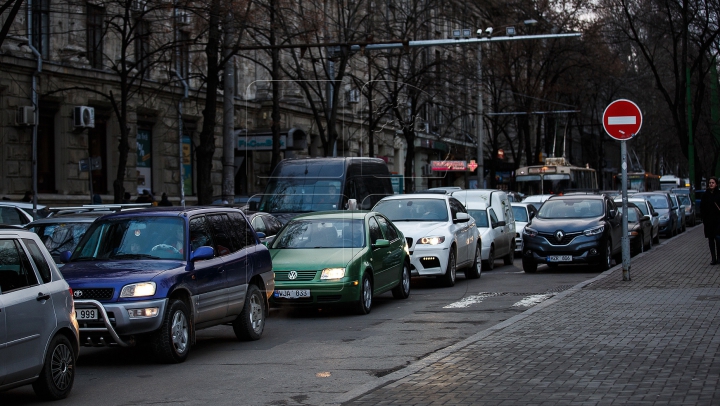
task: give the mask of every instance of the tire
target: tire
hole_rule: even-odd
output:
[[[494,264],[495,260],[494,255],[494,245],[491,245],[489,255],[487,260],[483,261],[483,265],[484,269],[489,270],[493,270],[494,268]]]
[[[510,248],[510,252],[505,256],[504,255],[503,260],[505,265],[513,265],[514,261],[515,245],[516,244],[512,243]]]
[[[457,269],[456,259],[455,246],[453,245],[450,249],[447,268],[445,274],[439,277],[443,286],[447,287],[451,287],[455,285]]]
[[[524,258],[523,257],[522,262],[523,269],[525,273],[535,273],[537,270],[538,265],[537,264],[533,259],[528,258]]]
[[[191,327],[188,309],[185,303],[182,300],[176,299],[170,302],[166,312],[160,329],[153,334],[152,341],[153,352],[158,360],[163,363],[180,363],[185,361],[188,355],[191,345],[190,339],[191,333]]]
[[[33,389],[37,396],[45,400],[57,400],[66,398],[71,391],[74,381],[77,355],[70,341],[63,334],[57,334],[51,341],[46,354],[42,369],[38,378],[32,385]]]
[[[653,239],[652,235],[651,235],[649,239],[649,242],[647,246],[647,250],[651,250],[653,247]],[[652,234],[652,230],[651,233]]]
[[[392,294],[395,299],[405,299],[409,297],[410,293],[410,279],[411,279],[409,267],[407,260],[403,264],[400,277],[400,280],[395,288],[392,289]]]
[[[660,234],[658,230],[658,234],[653,238],[653,243],[655,244],[659,244],[660,242]]]
[[[360,315],[365,315],[370,313],[372,308],[373,292],[371,279],[366,272],[363,276],[361,285],[360,296],[356,304],[356,313]]]
[[[264,297],[257,286],[252,284],[248,287],[242,312],[233,322],[232,326],[237,339],[241,341],[254,341],[261,338],[264,328],[266,317],[266,302]]]
[[[603,258],[599,264],[598,263],[598,267],[601,271],[605,271],[611,268],[612,262],[612,247],[611,242],[608,238],[605,243],[605,247],[603,251]]]
[[[481,277],[482,268],[481,251],[481,246],[476,244],[476,250],[474,259],[473,263],[470,268],[465,269],[464,274],[467,279],[477,279]]]

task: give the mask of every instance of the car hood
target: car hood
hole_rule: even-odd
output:
[[[393,223],[402,233],[407,238],[411,238],[415,241],[420,238],[430,236],[439,235],[443,236],[447,234],[446,228],[448,224],[447,222],[426,222],[404,221],[399,221]]]
[[[165,271],[186,266],[183,261],[159,261],[123,260],[121,261],[71,262],[66,264],[60,269],[63,276],[72,287],[79,286],[87,286],[90,284],[109,284],[142,282],[151,280]]]
[[[544,233],[553,233],[558,230],[562,230],[567,233],[581,232],[588,229],[602,225],[602,217],[588,218],[558,219],[545,219],[536,217],[529,223],[526,225],[536,231]]]
[[[345,267],[355,258],[361,255],[365,248],[322,248],[320,249],[270,249],[273,270],[317,270],[332,267]]]

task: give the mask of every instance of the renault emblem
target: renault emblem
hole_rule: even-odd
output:
[[[294,271],[290,271],[288,275],[288,279],[293,280],[297,279],[298,276],[296,271],[292,270]]]
[[[83,291],[81,290],[77,290],[73,292],[73,296],[76,298],[81,298],[83,295]]]
[[[557,241],[561,241],[565,235],[562,230],[559,230],[555,232],[555,237]]]

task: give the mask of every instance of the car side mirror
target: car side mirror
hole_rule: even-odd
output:
[[[644,215],[643,218],[645,218],[649,220],[650,220],[652,219],[650,215]]]
[[[468,213],[459,212],[456,214],[456,218],[453,221],[456,223],[460,223],[467,222],[469,221],[471,217],[470,216]]]
[[[495,226],[496,227],[502,227],[506,225],[506,222],[504,221],[498,221]]]
[[[65,251],[60,254],[60,261],[63,263],[68,263],[72,255],[72,251]]]
[[[390,243],[388,240],[384,239],[377,239],[373,245],[372,243],[372,248],[376,248],[387,247],[391,244]]]
[[[213,258],[214,254],[214,249],[209,246],[201,246],[192,252],[190,260],[192,261],[209,259]]]
[[[261,239],[265,238],[266,236],[267,235],[263,232],[258,232],[260,231],[256,232],[258,238]]]
[[[659,217],[659,213],[654,211],[653,210],[652,216],[655,217]]]
[[[534,212],[530,212],[529,215],[529,219],[531,220],[535,217],[536,213]]]

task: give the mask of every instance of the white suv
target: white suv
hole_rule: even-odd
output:
[[[63,278],[46,248],[35,233],[25,230],[0,228],[0,391],[32,383],[34,391],[42,398],[51,400],[65,398],[73,386],[79,342],[79,336],[72,294],[69,286]]]
[[[390,219],[406,238],[410,252],[411,272],[413,276],[437,276],[444,286],[454,286],[457,268],[465,268],[465,278],[479,278],[481,270],[481,244],[475,220],[469,215],[465,207],[456,199],[447,195],[426,193],[421,194],[387,196],[379,201],[372,210],[380,212]]]

